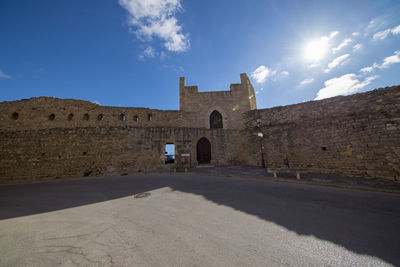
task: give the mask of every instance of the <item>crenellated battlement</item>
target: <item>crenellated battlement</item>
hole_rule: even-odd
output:
[[[223,115],[223,120],[224,128],[240,129],[242,127],[241,118],[241,114],[247,111],[257,109],[254,88],[252,86],[246,73],[240,74],[241,83],[234,83],[230,85],[230,91],[215,91],[199,92],[197,86],[186,86],[184,77],[180,77],[180,111],[191,112],[202,115],[205,127],[207,127],[210,114],[215,110]]]

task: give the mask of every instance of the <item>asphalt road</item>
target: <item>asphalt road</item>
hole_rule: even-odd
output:
[[[396,195],[296,184],[291,184],[245,179],[175,175],[160,176],[130,176],[70,179],[28,184],[0,186],[0,266],[222,266],[314,266],[331,265],[338,266],[395,265],[400,266],[400,197]]]

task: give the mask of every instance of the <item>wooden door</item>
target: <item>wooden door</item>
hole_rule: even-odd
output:
[[[200,139],[197,144],[197,160],[199,164],[209,164],[211,160],[211,145],[207,138],[204,138],[204,137]]]

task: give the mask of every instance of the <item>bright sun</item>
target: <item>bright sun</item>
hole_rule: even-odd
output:
[[[326,38],[322,37],[321,39],[310,41],[305,48],[305,55],[304,53],[305,58],[309,60],[316,61],[320,59],[322,59],[326,52],[328,47],[328,38]]]

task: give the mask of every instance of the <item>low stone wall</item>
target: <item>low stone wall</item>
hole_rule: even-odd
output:
[[[287,163],[294,168],[305,168],[315,172],[354,177],[393,179],[400,176],[400,87],[396,86],[344,97],[343,96],[293,105],[247,112],[244,116],[246,123],[246,140],[249,150],[249,165],[261,165],[261,154],[263,150],[265,162],[268,167],[285,167]],[[257,119],[261,119],[261,126],[257,127]],[[263,137],[257,136],[259,132],[263,132]]]

